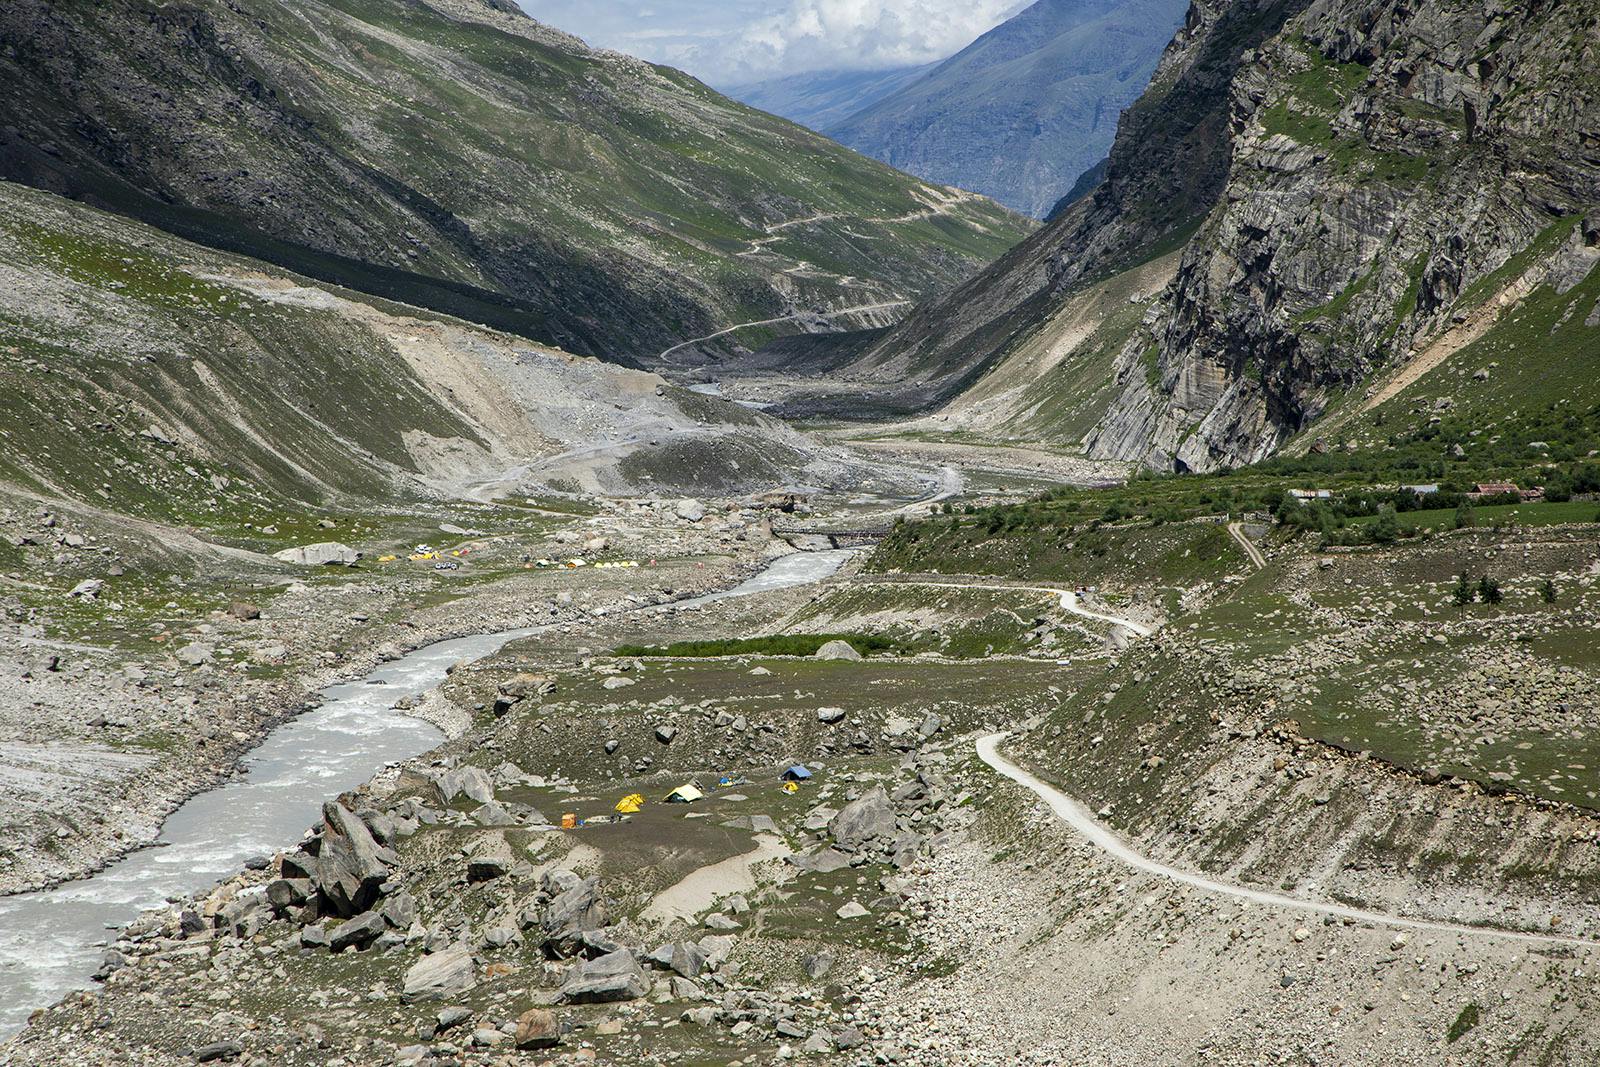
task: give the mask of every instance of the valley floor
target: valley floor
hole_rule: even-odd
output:
[[[442,572],[406,559],[314,576],[268,601],[258,620],[210,610],[156,632],[213,656],[190,666],[57,619],[18,648],[60,647],[15,690],[8,757],[51,749],[84,770],[72,790],[39,785],[10,814],[11,888],[81,872],[129,844],[194,785],[225,773],[256,736],[317,689],[440,636],[542,621],[556,627],[461,668],[416,709],[446,729],[445,743],[338,797],[307,842],[115,933],[97,985],[41,1012],[5,1048],[6,1063],[492,1064],[513,1062],[747,1064],[790,1058],[854,1064],[1587,1064],[1600,1054],[1590,974],[1600,942],[1600,861],[1584,717],[1592,711],[1597,548],[1591,528],[1471,532],[1380,550],[1317,554],[1278,534],[1192,523],[1126,527],[1124,549],[1063,582],[969,564],[912,574],[861,555],[826,582],[674,611],[684,595],[731,584],[789,546],[767,534],[761,513],[603,501],[583,514],[473,539],[472,566]],[[1447,584],[1463,558],[1494,561],[1512,594],[1497,613],[1450,609]],[[840,500],[776,524],[819,529],[862,526],[872,507]],[[536,568],[522,559],[564,555],[586,544],[594,559],[645,562],[640,568]],[[681,807],[662,800],[688,780],[707,795]],[[1555,607],[1532,596],[1544,574],[1564,591]],[[856,646],[833,659],[809,653],[837,638]],[[184,741],[162,748],[142,739],[162,728]],[[1482,679],[1468,715],[1456,686]],[[637,793],[637,811],[608,823],[621,799]],[[798,763],[810,776],[788,789],[780,775]],[[948,488],[969,495],[976,461]]]

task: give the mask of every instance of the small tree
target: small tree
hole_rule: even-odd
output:
[[[1467,574],[1464,572],[1459,575],[1458,582],[1455,588],[1453,596],[1455,604],[1459,606],[1466,606],[1472,604],[1476,598],[1476,592],[1469,580]]]
[[[1463,504],[1457,508],[1454,518],[1454,529],[1461,529],[1474,528],[1477,524],[1475,509],[1469,504]]]
[[[1558,591],[1553,580],[1547,578],[1541,583],[1540,590],[1540,594],[1543,600],[1547,604],[1555,604],[1558,600]]]
[[[1480,580],[1478,590],[1479,595],[1484,603],[1494,605],[1500,604],[1504,598],[1500,585],[1495,579],[1485,575]]]
[[[1380,510],[1376,520],[1371,526],[1369,531],[1371,539],[1375,544],[1386,545],[1393,544],[1400,538],[1401,530],[1397,512],[1391,507],[1386,506]]]

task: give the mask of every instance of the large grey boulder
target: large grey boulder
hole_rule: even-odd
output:
[[[679,501],[674,509],[677,517],[686,521],[697,523],[704,519],[706,512],[702,503],[693,499],[686,498]]]
[[[482,805],[494,800],[495,793],[492,778],[481,768],[468,766],[449,770],[437,775],[433,778],[443,803],[450,804],[462,795]]]
[[[878,786],[841,810],[829,823],[829,830],[840,847],[849,851],[859,850],[867,846],[892,841],[898,833],[897,819],[889,798],[882,786]]]
[[[669,970],[685,978],[696,979],[706,970],[706,954],[694,943],[669,943],[659,947],[649,955],[648,960],[655,966],[664,970]]]
[[[383,916],[377,912],[368,912],[339,925],[334,931],[329,942],[329,948],[336,952],[350,947],[363,948],[370,944],[388,930],[388,924]]]
[[[406,971],[403,982],[402,999],[404,1003],[412,1003],[448,1000],[468,991],[477,983],[476,968],[467,946],[458,944],[424,957]]]
[[[580,952],[584,944],[583,933],[604,929],[608,921],[608,911],[600,893],[598,878],[581,880],[558,893],[547,907],[540,923],[544,937],[543,946],[547,954],[557,958],[568,958]]]
[[[468,860],[466,871],[468,882],[480,882],[493,880],[504,876],[511,870],[514,860],[510,845],[503,834],[493,834],[474,844]]]
[[[851,661],[860,661],[862,657],[849,642],[842,640],[834,640],[826,643],[820,647],[813,657],[822,660]]]
[[[325,910],[347,918],[368,911],[378,899],[380,888],[388,877],[387,863],[398,860],[393,853],[377,843],[364,822],[336,801],[324,804],[323,813],[325,826],[316,858],[313,880]]]
[[[561,999],[569,1004],[592,1003],[607,1003],[639,999],[649,992],[649,984],[631,951],[620,950],[582,963],[563,985],[560,992]]]
[[[338,542],[326,542],[287,549],[274,554],[275,559],[290,564],[306,566],[353,566],[363,558],[362,553]]]

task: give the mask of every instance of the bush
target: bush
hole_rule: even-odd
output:
[[[1486,575],[1479,580],[1478,594],[1484,603],[1495,605],[1503,602],[1504,596],[1499,583],[1494,579]]]
[[[1546,578],[1541,584],[1540,589],[1540,593],[1543,600],[1546,604],[1555,604],[1558,600],[1558,592],[1553,580]]]
[[[1391,545],[1400,539],[1402,533],[1397,513],[1392,507],[1385,507],[1380,511],[1377,520],[1370,526],[1369,535],[1373,543],[1381,545]]]
[[[1480,1024],[1481,1017],[1480,1008],[1474,1003],[1467,1003],[1447,1030],[1447,1042],[1453,1044],[1457,1042]]]
[[[1469,504],[1462,504],[1456,511],[1454,519],[1454,529],[1461,529],[1475,528],[1478,524],[1475,509]]]
[[[1466,606],[1475,602],[1477,593],[1465,572],[1459,575],[1457,584],[1454,590],[1453,597],[1455,604],[1459,606]]]

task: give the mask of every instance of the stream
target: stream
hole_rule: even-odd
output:
[[[252,857],[270,855],[297,842],[319,818],[323,801],[364,783],[389,764],[428,752],[444,739],[436,727],[393,709],[402,698],[420,696],[441,684],[452,664],[492,656],[508,643],[552,629],[546,625],[450,640],[430,645],[378,667],[362,679],[325,688],[321,706],[278,727],[244,759],[248,774],[187,800],[164,823],[156,845],[133,853],[91,877],[39,892],[0,897],[0,1041],[22,1028],[32,1010],[54,1003],[70,991],[90,986],[112,932],[168,900],[192,895],[237,872]],[[815,583],[832,576],[851,554],[849,550],[784,555],[739,586],[670,605],[681,611],[728,599]]]

